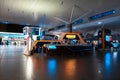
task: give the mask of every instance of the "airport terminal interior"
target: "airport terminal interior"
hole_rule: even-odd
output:
[[[120,80],[120,49],[120,0],[0,0],[0,80]]]

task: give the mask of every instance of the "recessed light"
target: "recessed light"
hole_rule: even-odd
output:
[[[98,22],[98,24],[102,24],[102,22]]]

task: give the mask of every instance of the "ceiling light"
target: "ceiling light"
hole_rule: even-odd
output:
[[[73,27],[73,29],[78,29],[75,27]]]
[[[102,24],[102,22],[98,22],[97,24]]]

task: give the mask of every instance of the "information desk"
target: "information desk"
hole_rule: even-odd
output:
[[[55,44],[51,45],[53,44],[48,44],[46,47],[46,54],[74,54],[78,53],[76,54],[87,51],[91,51],[93,49],[92,45],[71,45],[59,44],[53,45]]]

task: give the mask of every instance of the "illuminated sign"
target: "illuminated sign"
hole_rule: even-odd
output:
[[[56,46],[54,45],[50,45],[49,44],[48,49],[56,49]]]
[[[88,18],[91,20],[95,20],[99,18],[100,18],[114,14],[115,14],[115,10],[110,10],[99,14],[97,14]]]
[[[112,36],[110,36],[106,35],[105,38],[106,41],[112,41]]]
[[[67,38],[71,39],[76,38],[76,35],[66,35],[66,39]]]
[[[106,39],[105,37],[106,41],[109,41],[109,36],[106,35]]]

